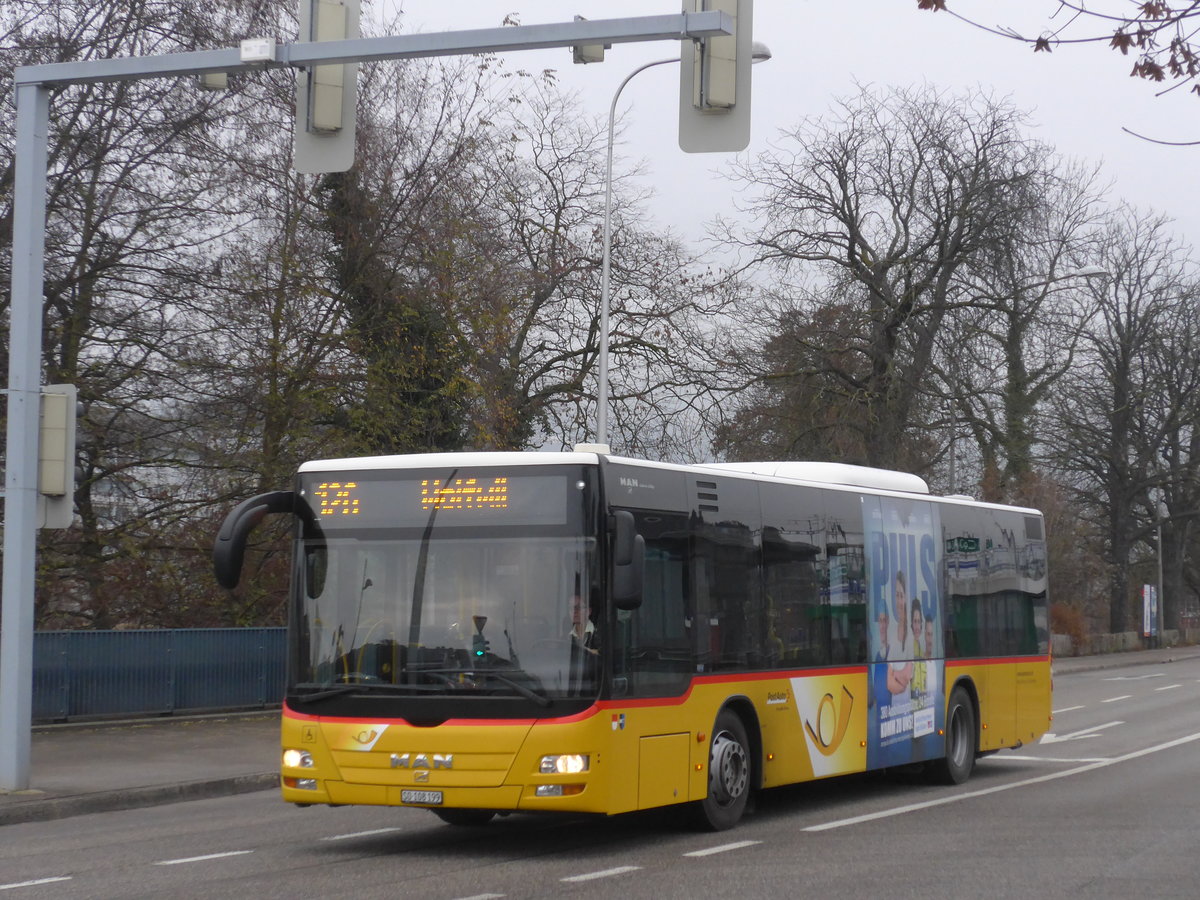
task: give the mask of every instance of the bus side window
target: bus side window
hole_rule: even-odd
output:
[[[642,602],[638,610],[618,612],[614,661],[617,684],[624,684],[622,694],[636,696],[676,696],[684,690],[694,669],[689,630],[692,619],[686,592],[686,527],[683,517],[671,514],[636,513],[637,529],[646,542]]]

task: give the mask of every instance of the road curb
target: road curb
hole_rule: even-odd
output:
[[[1176,648],[1172,651],[1165,651],[1151,658],[1128,658],[1131,654],[1116,653],[1084,657],[1066,657],[1052,660],[1052,675],[1064,675],[1091,672],[1124,666],[1162,665],[1189,660],[1200,656],[1200,648],[1189,646]]]
[[[185,801],[223,797],[278,788],[279,776],[277,772],[272,772],[216,779],[107,791],[64,797],[31,797],[26,800],[9,800],[0,804],[0,826],[38,821],[47,821],[94,813],[141,808]]]

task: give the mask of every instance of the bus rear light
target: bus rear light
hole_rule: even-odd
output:
[[[317,779],[284,777],[283,782],[284,786],[289,788],[301,790],[309,790],[313,791],[317,790]]]
[[[564,754],[562,755],[546,755],[541,758],[539,766],[539,774],[576,774],[590,771],[590,757],[585,754]]]
[[[311,753],[303,750],[289,749],[284,749],[282,756],[282,765],[286,768],[313,768],[314,762]]]
[[[540,785],[535,788],[535,796],[540,797],[556,797],[577,795],[583,792],[585,786],[581,784],[569,784],[567,785],[558,784],[554,785]]]

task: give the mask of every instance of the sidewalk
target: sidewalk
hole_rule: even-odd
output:
[[[0,826],[271,789],[278,787],[279,743],[279,712],[249,714],[47,726],[34,729],[31,751],[31,790],[19,792],[0,792]],[[1172,661],[1200,656],[1199,646],[1054,660],[1054,675],[1065,675],[1130,665],[1166,665]]]
[[[11,824],[229,795],[278,787],[280,714],[276,712],[45,726],[35,727],[32,737],[30,790],[0,793],[0,826]]]
[[[1075,657],[1054,657],[1052,671],[1054,675],[1065,675],[1133,665],[1162,665],[1186,659],[1200,657],[1200,646],[1181,646],[1151,650],[1122,652]]]

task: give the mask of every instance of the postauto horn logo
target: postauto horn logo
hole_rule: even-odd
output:
[[[826,692],[819,702],[817,708],[815,728],[811,719],[804,720],[804,726],[814,746],[824,756],[829,757],[835,754],[840,746],[847,732],[855,699],[846,686],[842,684],[840,707],[836,704],[833,693]]]

